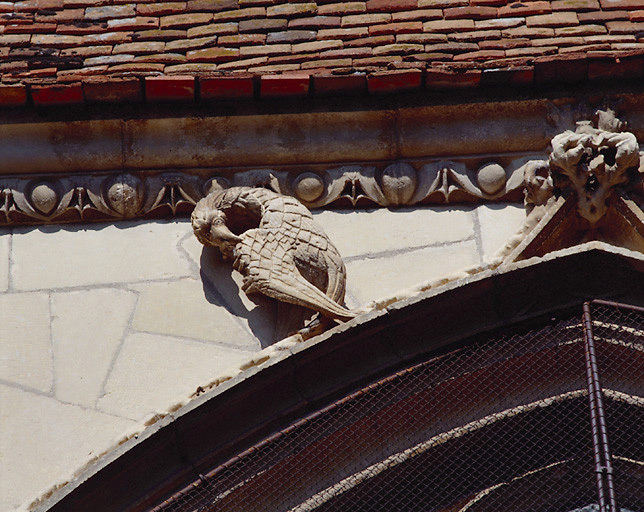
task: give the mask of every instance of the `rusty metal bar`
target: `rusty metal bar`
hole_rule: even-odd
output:
[[[591,424],[593,440],[593,446],[600,512],[618,512],[614,485],[612,464],[608,441],[603,401],[602,390],[599,379],[599,374],[592,328],[592,321],[589,302],[583,304],[583,320],[584,342],[587,382],[589,394]]]
[[[591,303],[615,308],[626,309],[639,312],[644,314],[644,307],[637,306],[629,304],[627,304],[611,301],[600,299],[593,299]]]

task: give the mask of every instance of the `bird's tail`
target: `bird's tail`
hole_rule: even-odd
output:
[[[356,316],[355,313],[345,308],[331,299],[301,276],[289,274],[289,275],[272,276],[271,282],[266,286],[258,285],[259,291],[278,300],[300,305],[314,310],[319,312],[324,316],[339,320],[346,321]]]

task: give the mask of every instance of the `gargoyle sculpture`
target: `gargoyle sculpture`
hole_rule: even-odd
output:
[[[244,276],[242,290],[247,294],[260,293],[272,298],[319,312],[325,318],[346,321],[356,315],[342,306],[345,294],[346,270],[339,253],[305,207],[293,197],[285,196],[263,188],[233,187],[222,191],[213,192],[198,202],[192,214],[191,220],[195,235],[202,244],[217,248],[224,259],[232,259],[234,268]],[[313,332],[309,327],[306,331],[309,336],[320,331],[319,325]]]
[[[579,122],[574,132],[569,130],[554,137],[551,142],[552,148],[548,161],[531,161],[524,166],[525,202],[528,215],[519,232],[496,257],[506,263],[541,255],[552,251],[595,240],[637,251],[644,252],[644,214],[642,210],[642,179],[639,146],[634,134],[622,131],[625,125],[610,111],[597,111],[593,121]]]

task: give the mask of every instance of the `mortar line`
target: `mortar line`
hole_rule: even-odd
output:
[[[408,248],[387,250],[378,252],[374,252],[364,255],[350,256],[342,259],[346,262],[350,262],[374,259],[400,255],[425,249],[438,248],[470,241],[475,241],[475,235],[471,235],[469,236],[458,240],[432,243],[420,246],[406,247]]]
[[[479,257],[479,264],[484,265],[484,255],[482,238],[481,227],[478,207],[472,210],[473,216],[474,234],[477,250]]]
[[[12,228],[9,233],[8,254],[8,265],[7,288],[7,292],[13,291],[13,280],[12,276],[13,272],[13,259],[12,255],[13,251],[13,239],[14,233]]]
[[[99,410],[98,402],[106,395],[105,387],[113,371],[123,346],[128,335],[133,331],[132,327],[132,323],[140,298],[140,293],[135,290],[130,289],[128,290],[136,296],[126,324],[124,328],[119,342],[115,350],[100,387],[98,395],[94,403],[94,407]]]
[[[52,384],[51,387],[52,396],[56,398],[57,392],[57,377],[56,366],[55,349],[55,345],[53,333],[53,322],[54,318],[53,315],[52,298],[52,294],[48,293],[49,333],[51,357]]]
[[[119,282],[88,284],[65,287],[59,287],[13,290],[14,292],[21,293],[33,293],[37,292],[50,293],[62,293],[76,291],[90,291],[96,289],[102,289],[109,288],[113,289],[130,290],[130,286],[139,284],[152,283],[168,283],[177,281],[185,278],[196,279],[195,276],[188,274],[164,278],[148,279]]]
[[[157,332],[132,328],[131,333],[134,334],[138,333],[147,334],[166,337],[175,339],[179,341],[194,342],[211,346],[220,347],[218,348],[234,349],[245,353],[254,354],[261,350],[251,348],[245,349],[241,348],[240,345],[236,345],[225,342],[216,341],[199,338],[195,338],[187,336]]]
[[[61,400],[49,394],[36,389],[27,387],[13,382],[0,379],[0,385],[15,389],[33,395],[45,398],[51,399],[60,404],[70,406],[76,407],[84,411],[103,414],[109,416],[127,420],[136,423],[140,421],[139,419],[133,419],[133,418],[112,413],[96,408],[86,406],[78,403]]]

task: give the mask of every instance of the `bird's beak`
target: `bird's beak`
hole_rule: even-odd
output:
[[[225,242],[235,245],[243,239],[236,235],[224,224],[213,224],[210,231],[211,236],[212,240],[216,241]]]

